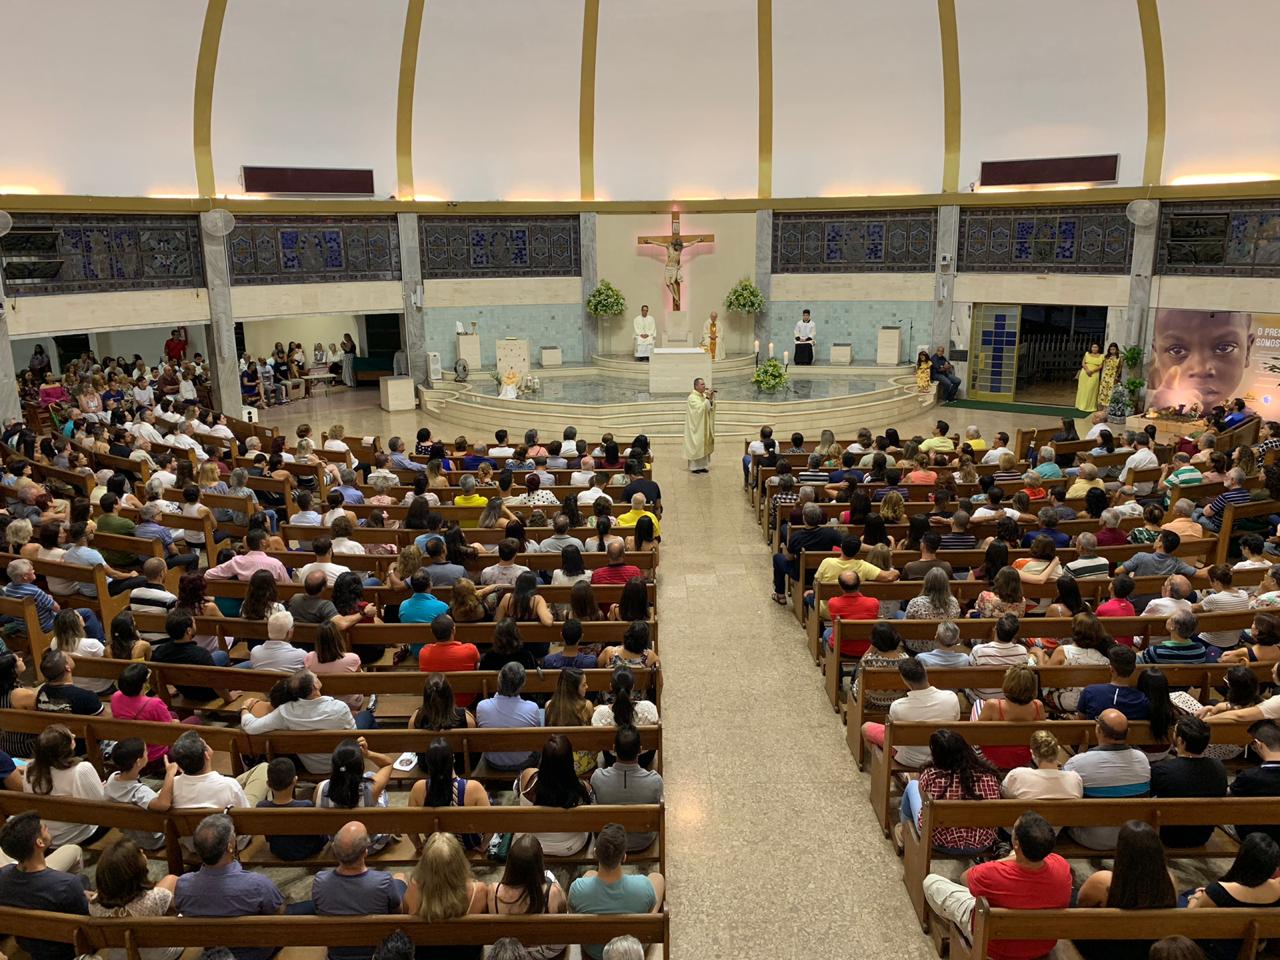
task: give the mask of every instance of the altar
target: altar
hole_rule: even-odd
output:
[[[710,356],[699,347],[657,347],[653,351],[649,365],[649,392],[653,394],[666,393],[687,393],[692,390],[693,381],[700,376],[710,386],[712,382],[712,364]]]

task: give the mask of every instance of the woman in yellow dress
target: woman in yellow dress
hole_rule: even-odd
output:
[[[1113,390],[1118,382],[1122,367],[1122,359],[1118,343],[1113,342],[1108,345],[1103,361],[1099,384],[1099,391],[1096,405],[1100,408],[1105,407],[1109,404]]]
[[[931,379],[931,360],[927,351],[920,351],[918,355],[915,376],[918,391],[922,393],[930,392],[933,387]]]
[[[1078,385],[1075,406],[1077,410],[1093,412],[1098,409],[1099,385],[1099,378],[1104,359],[1099,342],[1092,342],[1083,358],[1078,377]]]

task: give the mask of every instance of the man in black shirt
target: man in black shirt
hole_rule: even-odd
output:
[[[1230,795],[1244,797],[1259,797],[1280,796],[1280,727],[1272,720],[1260,720],[1249,726],[1248,731],[1253,738],[1252,749],[1262,757],[1263,763],[1258,767],[1241,771],[1230,785]],[[1235,832],[1241,840],[1250,832],[1264,832],[1280,844],[1280,826],[1274,823],[1267,825],[1235,825]]]
[[[626,463],[624,469],[626,474],[630,479],[623,491],[623,499],[628,501],[637,493],[642,493],[655,514],[660,517],[662,512],[661,501],[661,493],[659,485],[650,479],[645,478],[643,474],[643,465],[641,461],[634,459],[629,459]]]
[[[1210,728],[1204,721],[1194,717],[1184,717],[1177,723],[1174,735],[1176,757],[1151,765],[1151,794],[1155,797],[1184,797],[1217,798],[1226,796],[1228,780],[1226,769],[1220,760],[1203,756],[1211,740]],[[1200,826],[1173,826],[1160,828],[1161,841],[1168,847],[1186,848],[1202,846],[1208,841],[1214,830],[1214,824]]]
[[[74,659],[64,652],[50,648],[41,658],[40,671],[46,682],[36,690],[36,707],[38,711],[94,716],[102,713],[103,705],[97,694],[85,688],[73,684]]]
[[[798,579],[800,554],[805,550],[817,552],[830,551],[840,544],[841,534],[839,529],[824,524],[823,510],[815,503],[806,503],[802,515],[804,526],[793,531],[783,550],[773,556],[774,600],[784,605],[787,579]]]
[[[174,610],[166,616],[166,632],[169,639],[153,647],[151,659],[156,662],[197,666],[215,666],[211,653],[196,643],[194,639],[195,633],[194,619],[189,612]],[[218,697],[228,700],[227,694],[210,688],[184,685],[174,685],[184,698],[199,702],[207,702]]]
[[[0,829],[0,850],[16,862],[0,869],[0,906],[57,913],[89,915],[88,903],[83,884],[77,876],[49,868],[45,861],[45,853],[52,845],[52,837],[36,812],[30,811],[11,817]],[[35,960],[73,960],[77,952],[71,943],[32,939],[18,935],[17,942]]]

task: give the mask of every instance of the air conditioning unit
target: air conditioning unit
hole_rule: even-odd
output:
[[[441,360],[439,352],[430,351],[426,354],[428,361],[428,378],[433,381],[443,380]]]

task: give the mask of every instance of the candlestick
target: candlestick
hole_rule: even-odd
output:
[[[754,352],[758,354],[760,347],[760,343],[759,339],[754,339]]]
[[[774,357],[774,353],[775,347],[774,342],[770,341],[768,347],[769,356],[771,359]]]
[[[789,351],[784,350],[783,358],[784,366],[789,365]]]

